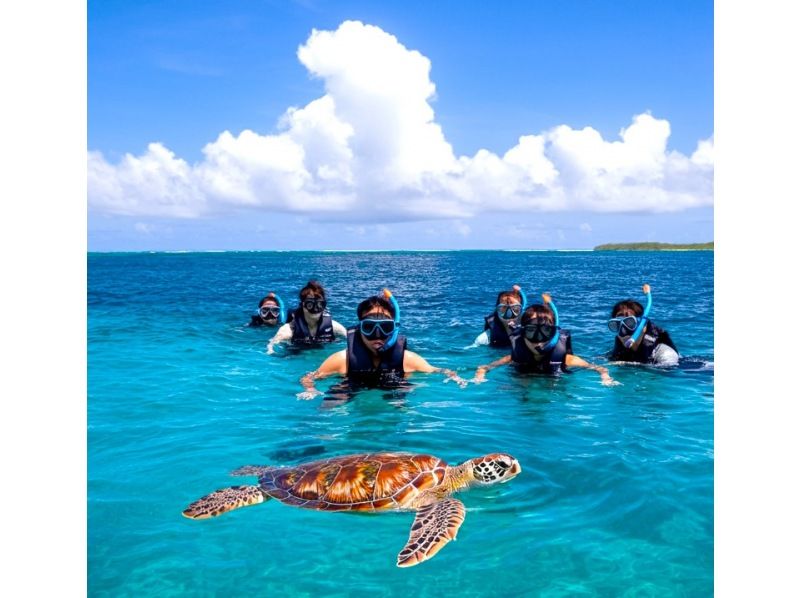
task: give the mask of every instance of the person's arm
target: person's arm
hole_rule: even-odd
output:
[[[497,367],[511,363],[512,359],[511,355],[507,355],[489,364],[477,367],[474,378],[470,381],[477,384],[485,382],[485,376],[487,372]]]
[[[343,325],[336,321],[332,319],[332,326],[334,335],[340,337],[346,338],[347,334],[347,329]]]
[[[566,354],[564,362],[567,367],[580,367],[595,371],[599,373],[601,379],[601,383],[606,386],[618,385],[620,383],[612,379],[608,373],[608,369],[604,367],[592,364],[577,356],[572,354]]]
[[[462,388],[466,386],[467,381],[461,378],[455,371],[444,368],[438,368],[431,365],[423,358],[419,355],[411,351],[406,350],[404,355],[403,366],[405,373],[419,372],[424,373],[443,373],[446,377],[445,382],[451,380],[457,383]]]
[[[314,381],[328,377],[335,374],[346,375],[346,351],[343,350],[331,355],[322,363],[318,369],[303,376],[300,381],[306,391],[297,394],[297,398],[307,400],[311,399],[315,396],[323,393],[315,388]]]
[[[279,329],[269,342],[267,346],[267,353],[271,355],[275,353],[274,346],[279,343],[291,340],[293,333],[291,325],[288,323],[280,327]]]

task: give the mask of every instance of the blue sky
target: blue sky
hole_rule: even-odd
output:
[[[472,3],[246,2],[103,2],[88,3],[88,143],[90,154],[88,242],[90,250],[433,248],[587,248],[603,242],[647,240],[695,242],[713,239],[713,4],[709,2],[522,2],[497,5]]]

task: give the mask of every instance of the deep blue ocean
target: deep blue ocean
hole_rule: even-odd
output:
[[[532,252],[464,251],[460,252],[258,252],[89,254],[88,261],[88,578],[90,596],[622,596],[631,597],[709,596],[713,595],[714,344],[713,252]],[[612,304],[623,298],[642,299],[641,284],[650,283],[653,295],[652,320],[669,331],[683,358],[677,369],[609,365],[620,386],[604,387],[595,372],[581,371],[555,378],[523,377],[504,367],[490,372],[486,383],[461,389],[438,374],[413,374],[411,392],[362,391],[346,404],[298,400],[299,378],[345,345],[341,341],[320,349],[267,355],[264,347],[275,329],[246,327],[261,297],[272,290],[296,306],[298,290],[311,278],[325,284],[333,318],[348,327],[356,322],[355,305],[388,286],[399,301],[409,347],[436,366],[448,367],[471,379],[477,366],[502,357],[503,350],[469,346],[493,308],[497,292],[519,282],[532,302],[547,290],[558,307],[563,327],[572,331],[574,353],[603,365],[613,339],[606,326]],[[199,522],[180,516],[191,501],[218,488],[256,481],[227,474],[245,464],[289,465],[331,456],[380,450],[430,453],[455,464],[489,452],[505,451],[519,459],[523,472],[509,483],[460,492],[468,513],[457,537],[431,560],[405,570],[394,565],[414,519],[411,513],[359,515],[303,510],[272,501]],[[323,391],[337,380],[318,382]]]

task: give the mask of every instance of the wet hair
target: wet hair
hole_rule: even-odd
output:
[[[533,320],[543,319],[552,325],[555,325],[555,318],[553,310],[545,305],[539,303],[528,306],[523,314],[520,322],[523,326],[529,323]]]
[[[502,291],[497,295],[496,304],[500,304],[502,299],[505,297],[513,297],[517,299],[520,304],[524,303],[522,295],[520,291],[515,290],[511,289],[513,290]]]
[[[325,290],[320,282],[316,280],[311,280],[307,282],[305,287],[300,291],[299,296],[301,301],[311,295],[321,296],[323,299],[327,299]]]
[[[622,315],[626,316],[631,315],[638,317],[642,316],[644,312],[643,306],[638,302],[631,299],[620,301],[613,306],[611,313],[612,318]]]
[[[393,320],[396,317],[395,310],[391,302],[382,297],[376,295],[368,298],[360,303],[357,308],[357,314],[359,321],[366,314],[370,313],[376,307],[378,307],[392,315]]]
[[[264,305],[268,300],[276,304],[274,305],[279,305],[279,303],[277,299],[274,294],[275,293],[271,293],[266,296],[260,300],[259,305],[259,309],[264,306]]]

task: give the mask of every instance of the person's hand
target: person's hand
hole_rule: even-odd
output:
[[[458,384],[459,387],[463,389],[468,385],[468,381],[464,379],[457,375],[452,375],[445,378],[444,382],[446,383],[452,381]]]
[[[486,382],[486,370],[483,368],[478,368],[474,377],[469,381],[475,384],[478,384]]]
[[[621,383],[611,378],[608,374],[604,373],[602,374],[601,375],[601,381],[602,385],[607,386],[614,386],[621,385]]]
[[[272,355],[276,353],[276,352],[272,344],[268,344],[267,347],[267,351],[266,351],[268,355]]]
[[[316,389],[311,389],[303,392],[297,393],[296,397],[300,400],[313,400],[316,396],[324,394],[320,391]]]

